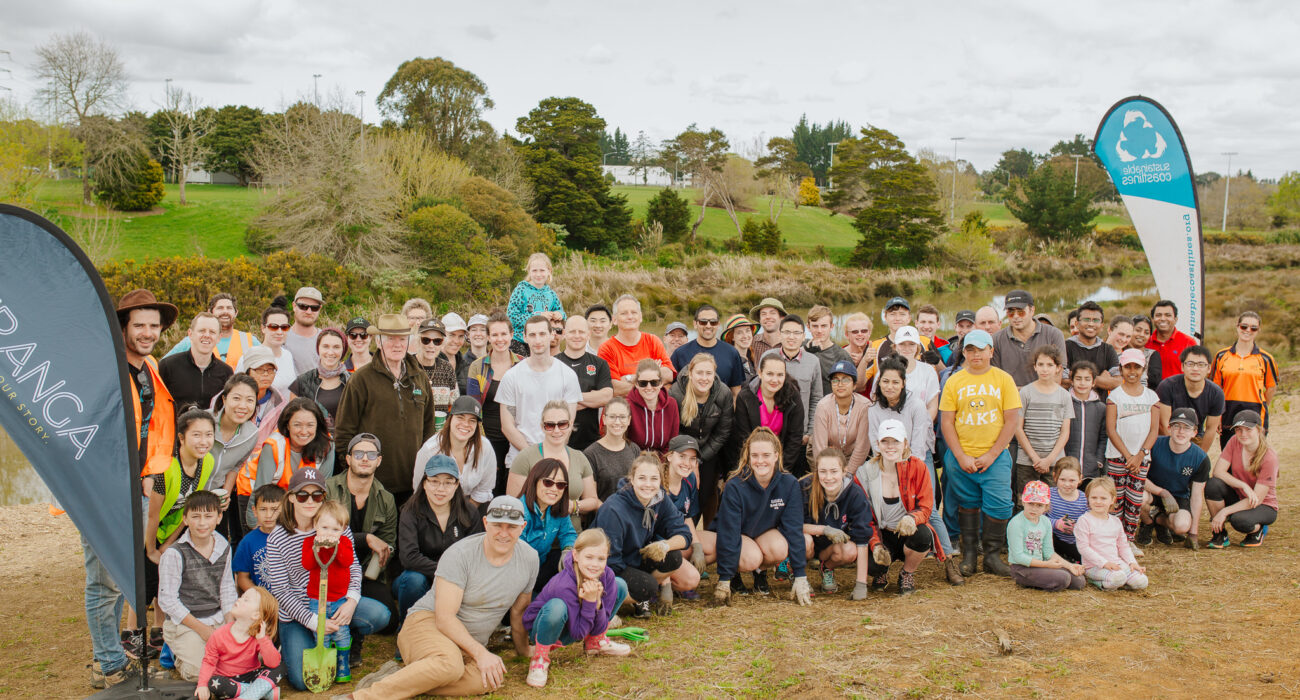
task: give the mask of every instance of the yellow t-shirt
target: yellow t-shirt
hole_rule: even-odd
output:
[[[954,412],[954,422],[960,445],[968,456],[977,457],[988,451],[995,442],[1004,425],[1004,411],[1022,408],[1019,391],[1009,373],[995,367],[991,367],[983,373],[976,375],[965,369],[958,371],[949,378],[942,393],[939,410]]]

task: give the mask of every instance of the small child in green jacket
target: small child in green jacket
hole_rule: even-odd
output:
[[[1035,480],[1026,484],[1021,499],[1025,509],[1011,519],[1007,526],[1008,556],[1013,579],[1020,586],[1058,592],[1065,589],[1080,590],[1085,586],[1083,566],[1069,562],[1054,552],[1050,522],[1044,515],[1050,506],[1051,498],[1049,487],[1044,482]]]

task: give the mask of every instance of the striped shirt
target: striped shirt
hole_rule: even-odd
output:
[[[1077,522],[1088,510],[1087,498],[1081,490],[1076,490],[1076,497],[1074,501],[1067,501],[1061,496],[1056,487],[1052,486],[1050,490],[1051,498],[1051,504],[1048,516],[1051,521],[1054,535],[1063,542],[1074,543],[1075,539],[1073,532],[1065,532],[1057,528],[1058,522],[1065,517],[1071,518],[1073,522]]]
[[[268,536],[264,564],[267,576],[266,585],[279,603],[279,621],[284,622],[297,622],[313,632],[316,628],[317,614],[311,611],[306,590],[311,573],[302,565],[302,543],[314,533],[314,529],[292,533],[277,525],[274,531]],[[361,567],[355,557],[350,567],[350,580],[346,597],[354,601],[360,601]],[[344,535],[354,539],[350,528],[345,528]]]
[[[1026,385],[1020,389],[1024,433],[1033,449],[1041,459],[1050,456],[1055,445],[1061,435],[1064,422],[1067,418],[1073,418],[1073,406],[1069,393],[1063,388],[1055,385],[1046,394],[1038,389],[1036,383]],[[1031,465],[1033,461],[1026,450],[1018,450],[1016,463],[1022,465]]]

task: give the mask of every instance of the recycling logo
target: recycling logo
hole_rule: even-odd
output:
[[[1121,161],[1127,163],[1142,159],[1153,159],[1160,158],[1168,146],[1163,137],[1141,110],[1129,110],[1125,112],[1120,134],[1115,146],[1115,150]]]

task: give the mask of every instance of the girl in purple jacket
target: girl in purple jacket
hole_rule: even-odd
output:
[[[546,684],[550,662],[549,652],[556,647],[582,640],[587,654],[596,655],[625,656],[631,653],[628,645],[610,640],[604,635],[609,623],[627,596],[627,586],[606,564],[609,554],[610,542],[602,529],[592,528],[584,531],[577,537],[572,551],[564,555],[560,570],[545,586],[524,612],[523,623],[533,644],[532,658],[526,682],[531,686],[541,688]]]

